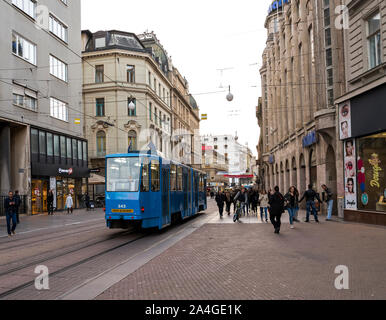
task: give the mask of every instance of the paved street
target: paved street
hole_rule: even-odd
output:
[[[214,214],[210,222],[102,294],[96,299],[154,299],[158,300],[189,299],[350,299],[386,299],[386,257],[383,253],[382,245],[386,240],[386,228],[366,225],[332,222],[312,223],[308,224],[304,223],[297,224],[294,230],[289,229],[287,214],[283,215],[284,224],[280,236],[274,235],[271,224],[227,224],[232,219],[227,217],[221,222]],[[336,290],[334,286],[335,277],[334,270],[337,265],[345,265],[350,269],[349,290]]]

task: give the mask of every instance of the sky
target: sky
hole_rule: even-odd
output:
[[[87,29],[93,32],[114,29],[139,34],[145,31],[153,31],[172,59],[173,64],[189,82],[189,90],[194,96],[200,108],[200,114],[208,114],[208,120],[200,122],[201,134],[238,134],[240,144],[247,144],[253,153],[257,155],[256,147],[258,143],[260,131],[257,123],[256,108],[261,91],[259,70],[262,64],[262,55],[265,45],[267,34],[264,24],[271,0],[244,0],[238,1],[220,0],[139,0],[135,1],[129,0],[82,0],[82,29]],[[229,85],[234,98],[231,103],[226,100]]]

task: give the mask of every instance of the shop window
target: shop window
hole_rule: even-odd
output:
[[[160,191],[160,165],[158,160],[152,160],[151,163],[151,190],[152,192],[156,192]]]
[[[149,180],[150,182],[149,169],[149,159],[147,158],[143,158],[142,168],[141,187],[141,191],[144,192],[148,192],[150,189]]]
[[[357,176],[358,188],[358,208],[364,210],[371,210],[386,212],[386,142],[386,132],[362,138],[357,140],[358,172]]]

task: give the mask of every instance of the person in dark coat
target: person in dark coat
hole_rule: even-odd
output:
[[[54,195],[52,190],[50,189],[48,193],[47,200],[48,211],[48,215],[53,215],[53,209]]]
[[[299,203],[303,201],[303,199],[306,199],[306,206],[307,212],[306,221],[308,224],[311,210],[313,214],[317,223],[319,223],[317,211],[315,205],[315,197],[319,202],[321,205],[322,203],[319,196],[312,188],[312,185],[309,185],[307,190],[299,201]]]
[[[15,234],[16,226],[17,226],[16,209],[16,200],[14,196],[12,191],[9,192],[9,197],[4,200],[4,207],[6,216],[7,228],[8,236],[10,237]],[[11,226],[11,220],[12,222],[12,229]]]
[[[298,206],[298,196],[295,190],[295,188],[296,187],[292,186],[284,197],[286,201],[286,208],[289,214],[290,226],[291,229],[294,229],[294,225],[296,209]]]
[[[225,196],[226,208],[226,212],[227,212],[229,216],[230,214],[232,201],[232,197],[230,191],[228,191],[230,190],[226,191]]]
[[[221,218],[223,217],[224,205],[226,198],[223,192],[221,191],[219,191],[216,196],[215,199],[216,202],[219,209],[220,216]]]
[[[90,197],[88,193],[86,193],[85,196],[85,202],[87,210],[87,212],[90,208]]]
[[[281,223],[281,218],[282,214],[284,211],[284,199],[283,195],[278,191],[280,191],[278,186],[277,185],[274,189],[275,192],[269,197],[270,213],[270,218],[271,222],[274,227],[275,231],[275,235],[280,233]]]
[[[257,209],[259,201],[259,192],[255,190],[252,190],[250,198],[251,199],[252,207],[252,211],[257,214]]]
[[[19,192],[17,189],[15,192],[14,199],[15,197],[16,206],[15,211],[16,209],[16,219],[18,225],[20,223],[19,216],[19,209],[21,205],[21,198],[19,194]]]

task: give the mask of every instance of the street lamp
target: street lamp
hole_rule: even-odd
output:
[[[134,111],[136,106],[135,105],[133,101],[133,99],[132,99],[129,104],[128,107],[130,111]]]
[[[231,89],[230,88],[232,87],[229,86],[229,92],[227,96],[226,95],[226,99],[230,102],[232,102],[234,98],[233,94],[231,93]]]

